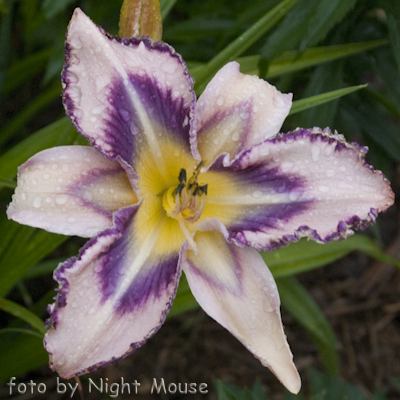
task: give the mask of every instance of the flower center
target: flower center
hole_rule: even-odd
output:
[[[200,217],[205,205],[205,200],[207,193],[207,184],[203,185],[199,185],[197,181],[200,170],[203,163],[202,161],[196,168],[191,178],[187,181],[187,174],[185,169],[181,169],[178,179],[179,181],[179,185],[171,187],[163,193],[163,206],[168,216],[175,219],[190,223],[196,222]]]
[[[181,169],[178,177],[179,183],[177,186],[173,186],[164,192],[162,201],[164,209],[169,217],[176,219],[179,223],[181,228],[187,239],[192,250],[196,251],[196,245],[190,232],[186,225],[187,223],[191,224],[199,220],[204,209],[207,192],[207,184],[203,185],[199,185],[198,181],[198,177],[201,168],[204,163],[200,162],[189,180],[187,180],[187,174],[185,169]]]

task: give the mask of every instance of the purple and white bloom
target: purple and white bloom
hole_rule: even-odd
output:
[[[59,286],[55,304],[49,306],[51,327],[45,336],[45,346],[50,355],[50,366],[65,378],[85,373],[126,356],[139,347],[160,328],[173,302],[182,269],[196,299],[206,312],[234,335],[293,392],[299,392],[301,382],[281,324],[279,295],[273,278],[257,250],[272,250],[305,237],[324,243],[351,235],[355,228],[364,228],[393,203],[394,196],[386,179],[364,161],[366,149],[327,129],[297,129],[286,134],[278,133],[291,107],[291,95],[282,93],[260,78],[241,74],[237,62],[229,63],[218,72],[196,103],[193,81],[181,57],[170,45],[145,38],[122,39],[109,36],[77,8],[67,30],[65,67],[62,74],[64,107],[76,128],[93,146],[66,146],[45,150],[35,155],[19,168],[18,185],[7,213],[12,220],[53,232],[91,238],[77,256],[59,265],[54,274]]]

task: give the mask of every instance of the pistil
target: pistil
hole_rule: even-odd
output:
[[[197,254],[197,246],[193,239],[194,233],[192,234],[186,224],[191,224],[199,220],[204,209],[208,185],[199,185],[198,178],[203,162],[201,162],[194,171],[190,179],[187,182],[187,174],[185,169],[181,169],[178,177],[179,183],[176,187],[170,187],[163,195],[163,206],[168,216],[177,220],[186,238],[191,249]]]

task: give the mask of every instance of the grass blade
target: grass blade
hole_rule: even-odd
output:
[[[266,263],[270,269],[275,278],[284,277],[308,271],[323,266],[339,259],[352,251],[358,250],[363,252],[374,258],[400,267],[400,261],[393,258],[385,254],[368,236],[360,234],[356,234],[343,241],[333,241],[326,244],[321,244],[303,239],[296,243],[293,243],[286,247],[270,252],[264,252],[260,253]]]
[[[367,87],[365,83],[364,85],[358,85],[346,88],[336,90],[325,93],[318,95],[295,101],[294,101],[291,109],[289,115],[292,115],[299,112],[325,103],[344,96],[351,93]]]
[[[197,93],[201,93],[204,89],[206,85],[215,73],[224,65],[228,62],[236,58],[245,51],[266,32],[281,20],[295,5],[300,0],[284,0],[271,10],[268,12],[240,36],[223,50],[199,71],[195,75],[196,82],[195,89]]]
[[[36,132],[31,135],[26,139],[22,141],[7,152],[0,156],[0,179],[7,181],[12,178],[17,174],[17,167],[26,161],[30,157],[42,150],[59,145],[75,144],[82,144],[82,138],[76,131],[67,117],[64,117],[59,120]]]
[[[283,308],[302,326],[306,329],[317,346],[319,354],[329,375],[337,375],[339,369],[338,356],[336,349],[336,339],[332,328],[321,310],[303,286],[293,277],[281,278],[276,280]]]
[[[57,84],[50,88],[38,96],[33,100],[12,119],[8,123],[0,132],[0,145],[7,141],[10,137],[41,110],[45,108],[49,103],[55,99],[60,96],[61,90],[61,84]]]
[[[44,328],[44,322],[37,316],[27,309],[20,305],[14,302],[4,298],[0,298],[0,309],[11,314],[16,317],[21,319],[25,321],[31,325],[40,332],[44,334],[46,330]]]

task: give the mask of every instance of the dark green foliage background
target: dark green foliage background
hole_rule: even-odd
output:
[[[371,147],[367,160],[391,178],[395,167],[400,161],[400,2],[396,0],[285,0],[287,6],[261,25],[263,18],[282,4],[278,0],[161,0],[164,23],[163,40],[171,44],[183,56],[196,80],[196,90],[199,95],[206,83],[221,66],[231,59],[240,61],[243,72],[257,74],[273,83],[282,91],[294,93],[294,100],[310,98],[309,102],[296,102],[284,126],[283,131],[301,127],[328,126],[344,134],[347,139]],[[16,184],[17,167],[35,153],[45,148],[69,144],[85,144],[64,115],[60,97],[61,90],[60,75],[63,63],[65,32],[74,8],[79,7],[110,34],[117,34],[121,0],[0,0],[0,296],[1,320],[3,328],[0,332],[0,383],[13,375],[21,376],[47,362],[47,356],[41,343],[43,330],[33,317],[46,318],[46,304],[52,301],[54,285],[50,273],[60,261],[76,254],[84,241],[52,234],[8,221],[5,212]],[[322,266],[355,250],[363,251],[373,257],[399,265],[398,261],[391,259],[380,249],[393,232],[382,232],[378,223],[369,233],[370,237],[358,235],[346,241],[323,246],[302,241],[272,254],[262,254],[278,281],[284,309],[295,317],[316,343],[328,373],[334,376],[339,372],[333,332],[319,308],[296,279],[295,274]],[[198,307],[183,279],[171,316]],[[328,96],[332,101],[323,103],[323,97],[312,97],[336,90],[350,88],[351,94],[341,97],[347,90]],[[356,90],[360,84],[368,84],[367,88]],[[241,41],[233,42],[247,30]],[[236,43],[234,51],[229,48],[230,43]],[[22,315],[16,304],[23,305]]]

